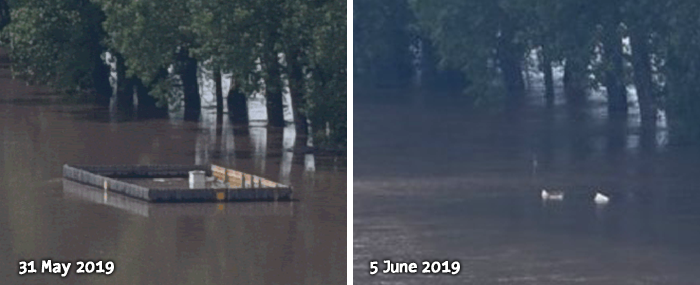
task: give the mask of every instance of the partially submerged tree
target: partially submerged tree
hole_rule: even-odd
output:
[[[307,97],[308,111],[316,137],[330,145],[346,145],[347,139],[347,99],[346,92],[347,88],[346,73],[347,67],[346,38],[346,1],[336,0],[327,2],[318,7],[316,20],[319,24],[315,27],[313,37],[314,48],[312,49],[310,71],[310,91]]]
[[[214,70],[224,73],[231,74],[231,89],[226,91],[229,99],[229,110],[236,121],[247,121],[246,96],[262,89],[260,84],[264,74],[258,70],[256,62],[262,55],[262,43],[260,37],[260,24],[256,19],[255,9],[257,4],[252,1],[227,1],[223,2],[211,0],[206,0],[197,3],[190,29],[200,44],[191,50],[195,57],[203,61]]]
[[[96,99],[100,104],[109,103],[109,94],[108,69],[102,61],[101,54],[105,49],[100,42],[105,35],[99,25],[105,16],[87,0],[25,0],[12,3],[12,21],[3,31],[4,37],[10,41],[10,54],[14,74],[36,84],[45,84],[70,93],[79,93],[88,92],[97,94]]]
[[[133,80],[140,79],[149,90],[150,95],[157,98],[160,106],[170,105],[179,106],[183,99],[186,119],[198,119],[201,111],[201,102],[197,80],[197,60],[190,54],[190,50],[196,47],[197,42],[188,28],[191,22],[190,4],[188,0],[168,1],[134,1],[128,0],[118,1],[96,0],[101,6],[107,17],[103,25],[110,36],[107,41],[108,45],[124,58],[127,70],[125,80]]]
[[[0,0],[0,30],[1,30],[9,23],[11,19],[10,14],[10,9],[7,1],[5,0]]]
[[[357,81],[380,86],[401,86],[408,85],[412,72],[410,46],[414,34],[411,27],[415,25],[414,15],[405,0],[388,0],[382,1],[360,0],[354,2],[354,17],[353,21],[354,29],[354,65],[353,70]]]
[[[460,69],[464,72],[470,83],[467,92],[479,99],[491,100],[494,96],[508,94],[511,99],[518,99],[524,92],[523,72],[521,63],[526,51],[527,44],[522,35],[526,32],[523,28],[524,16],[516,12],[517,5],[494,1],[434,1],[412,0],[410,5],[416,13],[419,23],[427,32],[436,47],[444,65]]]

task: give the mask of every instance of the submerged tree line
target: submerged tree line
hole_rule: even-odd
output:
[[[416,70],[420,70],[426,84],[443,85],[446,77],[475,98],[505,103],[519,100],[525,92],[528,74],[525,67],[534,65],[544,77],[545,97],[548,105],[553,106],[556,88],[554,70],[563,69],[563,90],[568,106],[579,107],[592,88],[604,87],[609,115],[625,115],[629,112],[632,93],[635,88],[642,124],[655,124],[658,108],[665,109],[672,127],[677,128],[684,138],[700,139],[700,50],[700,20],[700,2],[689,0],[632,1],[626,0],[518,0],[502,1],[480,0],[387,0],[379,1],[357,0],[354,7],[355,79],[368,85],[403,86],[409,84]]]
[[[10,55],[13,75],[35,84],[45,84],[67,93],[86,94],[99,104],[109,105],[111,98],[116,98],[118,107],[129,110],[137,100],[136,112],[143,116],[167,116],[169,106],[184,105],[185,119],[199,119],[202,104],[197,78],[198,67],[213,71],[217,112],[222,115],[224,104],[228,104],[229,113],[235,121],[247,121],[246,97],[257,93],[265,96],[269,126],[285,125],[283,110],[283,92],[286,88],[291,95],[295,124],[303,134],[310,128],[315,137],[330,145],[344,147],[346,143],[346,2],[341,0],[306,1],[292,0],[219,1],[206,0],[0,0],[0,25],[3,45]],[[230,90],[223,90],[222,77],[230,78]]]

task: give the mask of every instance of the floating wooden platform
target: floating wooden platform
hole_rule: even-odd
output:
[[[263,217],[294,217],[294,203],[152,203],[118,194],[108,193],[101,189],[67,179],[63,179],[63,196],[68,199],[82,201],[90,203],[101,204],[133,214],[145,217],[214,216]]]
[[[291,187],[250,174],[214,165],[207,166],[193,165],[121,165],[99,166],[79,166],[63,165],[63,172],[64,178],[103,189],[110,192],[114,192],[145,201],[156,203],[181,202],[218,202],[241,201],[291,201],[293,192]],[[189,171],[204,171],[208,179],[203,188],[191,188],[188,183]]]

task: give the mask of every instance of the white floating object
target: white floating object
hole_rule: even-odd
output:
[[[154,178],[153,181],[156,182],[165,182],[165,179],[163,178]]]
[[[191,189],[200,189],[205,188],[205,171],[197,170],[195,171],[190,171],[189,174],[189,185]]]
[[[564,193],[559,191],[548,191],[544,189],[541,192],[542,201],[543,200],[555,200],[559,201],[563,200],[564,196]]]
[[[597,204],[607,204],[609,201],[609,197],[605,196],[607,195],[602,194],[599,192],[597,192],[594,198],[594,202]]]

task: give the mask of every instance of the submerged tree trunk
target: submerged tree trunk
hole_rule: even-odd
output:
[[[138,102],[137,105],[137,115],[140,117],[150,118],[159,117],[166,117],[168,114],[167,106],[158,107],[156,98],[155,98],[149,94],[149,89],[145,86],[141,80],[137,79],[133,79]]]
[[[223,98],[222,81],[222,77],[221,72],[219,68],[215,68],[213,73],[215,85],[216,104],[217,118],[221,117],[223,113]]]
[[[126,70],[125,61],[124,57],[119,54],[115,54],[117,71],[116,97],[117,101],[117,109],[121,111],[132,111],[134,107],[133,92],[133,86],[132,79],[126,77]]]
[[[554,106],[554,76],[552,73],[552,62],[549,57],[545,55],[542,65],[542,69],[544,70],[544,96],[548,106]]]
[[[277,55],[274,51],[270,50],[267,54],[266,59],[267,78],[266,83],[266,99],[268,119],[268,124],[272,126],[276,126],[280,127],[285,125],[284,119],[281,77],[280,66]]]
[[[525,85],[523,79],[521,60],[522,57],[518,48],[513,42],[513,31],[507,27],[502,30],[501,37],[499,38],[498,49],[497,48],[499,65],[501,70],[505,87],[510,96],[518,101],[524,94]]]
[[[189,56],[187,50],[183,49],[180,54],[180,61],[181,68],[179,73],[182,81],[183,87],[185,107],[184,115],[186,120],[198,120],[201,113],[201,101],[197,78],[197,60]]]
[[[292,102],[293,112],[294,121],[296,129],[299,134],[308,134],[307,131],[308,118],[305,111],[306,102],[305,95],[303,91],[303,83],[299,80],[295,87],[291,82],[295,80],[291,78],[290,83],[290,90]]]
[[[571,56],[566,59],[563,82],[564,80],[564,89],[566,94],[567,104],[571,107],[576,108],[582,106],[585,101],[585,91],[587,83],[585,63],[584,57],[575,56]]]
[[[92,72],[93,89],[94,88],[96,95],[96,104],[103,106],[109,106],[112,91],[109,80],[110,72],[110,67],[104,64],[98,53],[96,61],[94,59],[95,65]]]
[[[544,73],[545,93],[546,105],[550,107],[554,105],[554,94],[553,75],[551,61],[547,51],[543,51],[543,57],[542,68]]]
[[[10,23],[11,19],[11,15],[10,10],[8,3],[4,0],[0,0],[0,30]]]
[[[503,72],[504,79],[507,91],[511,96],[520,97],[524,94],[525,86],[522,74],[522,67],[520,61],[518,57],[514,55],[508,55],[501,59],[501,68]]]
[[[656,114],[656,109],[654,99],[652,94],[653,88],[651,66],[651,61],[649,53],[649,41],[648,34],[644,31],[638,28],[632,28],[630,35],[630,42],[632,49],[632,58],[634,81],[636,87],[642,121],[643,125],[655,124]]]
[[[623,53],[622,39],[618,31],[619,27],[619,12],[613,10],[611,19],[603,27],[603,37],[604,59],[605,70],[604,77],[604,84],[607,90],[608,100],[608,110],[609,114],[617,113],[626,114],[628,110],[627,101],[627,95],[624,80]]]
[[[229,115],[232,121],[236,123],[249,123],[248,112],[247,101],[247,97],[244,93],[243,94],[233,81],[228,93],[227,100],[228,105]]]
[[[291,52],[286,59],[287,61],[289,73],[289,85],[291,96],[294,122],[297,133],[302,134],[307,134],[307,116],[303,110],[306,105],[303,89],[304,83],[304,76],[302,66],[298,59],[297,54]]]

